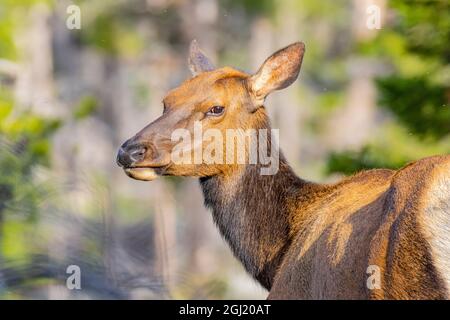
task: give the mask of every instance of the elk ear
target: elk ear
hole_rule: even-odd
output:
[[[211,71],[215,69],[214,65],[211,62],[206,56],[200,49],[196,40],[192,40],[191,44],[190,45],[190,50],[188,62],[190,70],[194,76],[206,71]]]
[[[265,61],[256,74],[252,75],[248,80],[248,87],[254,101],[256,108],[261,106],[263,104],[265,97],[273,91],[285,88],[292,84],[297,79],[305,50],[305,44],[301,42],[296,42],[276,52]]]

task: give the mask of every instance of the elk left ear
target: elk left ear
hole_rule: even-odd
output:
[[[273,91],[285,88],[292,84],[297,79],[305,50],[305,44],[301,42],[296,42],[276,52],[265,61],[256,74],[255,74],[248,79],[248,87],[254,101],[255,108],[259,107],[263,104],[265,97]]]
[[[193,76],[195,76],[203,72],[210,71],[214,70],[215,68],[213,64],[211,62],[201,50],[198,45],[197,41],[193,39],[190,45],[190,52],[188,62],[191,73],[192,72]]]

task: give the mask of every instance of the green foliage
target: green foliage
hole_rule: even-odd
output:
[[[74,118],[80,120],[86,118],[90,116],[95,112],[98,107],[98,105],[97,101],[94,97],[90,96],[84,96],[80,101],[73,113]]]
[[[12,22],[8,20],[4,17],[4,13],[0,9],[0,57],[2,57],[10,59],[14,59],[16,56],[16,49],[13,40],[11,36],[12,32],[11,32],[13,27]]]
[[[413,52],[426,56],[434,56],[448,63],[450,58],[450,49],[449,45],[450,35],[450,2],[447,0],[432,0],[415,1],[391,0],[391,6],[397,9],[399,17],[399,22],[395,26],[396,31],[403,36],[408,44],[408,49]]]
[[[360,170],[378,167],[397,168],[408,162],[427,155],[450,152],[450,85],[448,81],[448,73],[450,66],[450,53],[448,44],[450,39],[450,1],[404,1],[394,0],[389,3],[396,13],[396,18],[392,26],[384,28],[375,40],[359,44],[360,53],[384,59],[392,64],[393,74],[376,79],[376,84],[378,91],[378,105],[394,116],[395,125],[410,134],[395,135],[388,143],[382,138],[374,139],[360,150],[330,153],[326,169],[328,173],[337,172],[348,174]],[[403,147],[413,142],[414,148]]]
[[[381,106],[385,107],[393,113],[401,123],[405,126],[413,133],[423,137],[430,137],[434,139],[438,139],[450,133],[450,107],[447,103],[446,90],[444,86],[431,84],[429,80],[425,77],[415,78],[409,78],[397,76],[393,76],[377,80],[377,85],[379,92],[379,102]]]
[[[17,49],[15,44],[14,37],[19,28],[22,27],[27,20],[27,11],[31,6],[42,3],[50,5],[54,2],[50,0],[2,0],[0,3],[0,57],[12,60],[16,60],[17,56]]]
[[[221,0],[222,4],[225,8],[236,7],[240,7],[244,9],[247,13],[251,15],[262,14],[268,15],[274,12],[275,6],[275,1],[271,0]]]
[[[327,169],[327,174],[338,172],[346,174],[350,174],[361,171],[365,169],[380,168],[385,168],[396,169],[402,166],[407,160],[406,158],[398,159],[394,160],[390,158],[386,158],[384,153],[379,151],[376,146],[368,145],[359,150],[355,151],[333,152],[329,155]]]
[[[0,97],[0,142],[1,146],[0,159],[0,215],[3,215],[5,208],[14,208],[10,212],[21,213],[26,217],[33,218],[35,216],[40,197],[43,189],[36,186],[32,179],[32,169],[37,165],[46,165],[49,161],[50,144],[49,137],[60,125],[60,121],[56,120],[50,120],[39,117],[29,112],[19,112],[13,108],[13,102],[3,91]]]
[[[27,241],[26,235],[30,233],[32,226],[28,224],[24,224],[21,220],[7,220],[3,226],[2,241],[0,244],[0,249],[4,258],[11,259],[18,259],[21,261],[26,261],[28,257],[29,247],[30,245]]]
[[[117,9],[117,3],[105,8],[105,11],[96,15],[92,22],[89,23],[80,30],[81,34],[81,41],[86,45],[94,47],[104,53],[115,56],[135,57],[141,51],[144,46],[144,41],[139,33],[136,31],[133,19],[128,15],[124,14],[124,10]]]

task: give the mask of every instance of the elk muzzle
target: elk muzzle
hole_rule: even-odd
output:
[[[162,161],[153,147],[139,142],[134,141],[134,139],[127,140],[119,149],[117,156],[117,164],[124,169],[125,173],[130,177],[139,180],[150,181],[155,179],[164,172],[164,169],[167,163]]]

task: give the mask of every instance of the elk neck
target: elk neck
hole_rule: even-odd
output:
[[[276,272],[284,256],[292,241],[292,235],[297,233],[293,228],[298,217],[295,216],[299,209],[299,198],[304,198],[307,193],[311,193],[313,184],[298,178],[290,167],[280,151],[279,171],[273,175],[260,175],[260,165],[245,165],[226,175],[218,175],[200,179],[205,201],[205,206],[212,209],[213,219],[223,236],[230,246],[234,254],[243,264],[246,270],[266,288],[270,290]]]

